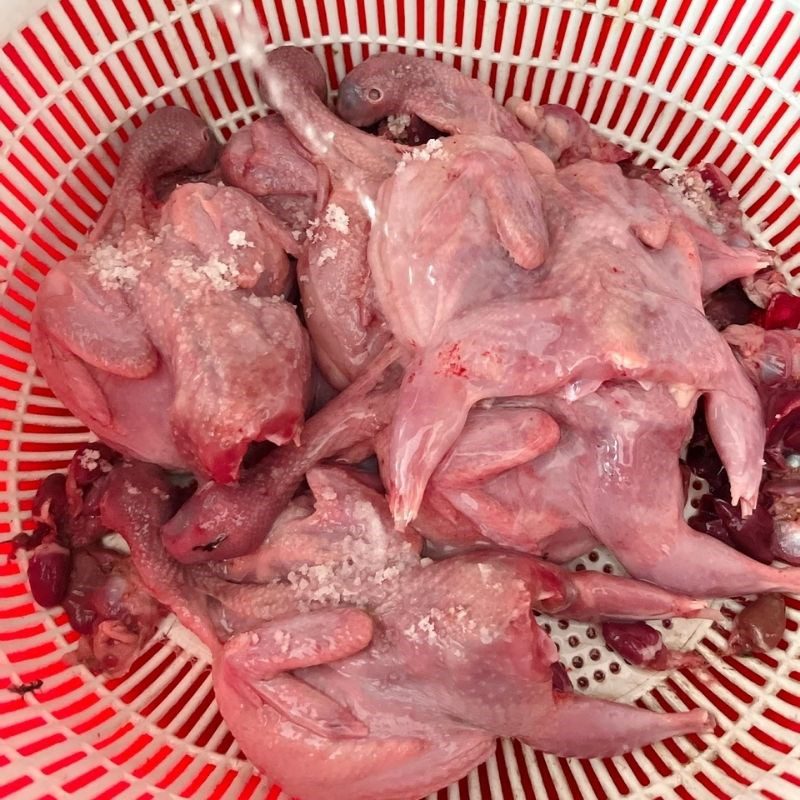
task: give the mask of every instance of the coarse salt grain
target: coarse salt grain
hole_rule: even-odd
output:
[[[420,146],[404,153],[397,165],[395,172],[396,174],[405,170],[407,164],[413,161],[417,161],[426,162],[432,160],[442,160],[445,156],[445,152],[441,140],[437,139],[430,139],[424,146]]]
[[[83,451],[79,459],[79,463],[82,468],[91,471],[97,469],[99,465],[100,453],[98,450],[88,449]]]
[[[217,258],[212,256],[208,263],[199,267],[198,271],[205,275],[211,283],[214,288],[220,290],[231,290],[237,288],[236,278],[239,276],[239,270],[235,265],[229,264]]]
[[[335,231],[344,235],[349,234],[349,217],[341,206],[331,203],[326,207],[324,223]]]
[[[423,161],[428,161],[434,159],[442,159],[444,155],[443,145],[440,139],[431,139],[423,147],[418,147],[411,151],[410,156],[412,160]]]
[[[235,249],[245,248],[250,247],[250,248],[254,247],[254,243],[246,239],[246,233],[241,230],[233,230],[229,233],[228,240],[228,244]]]
[[[237,279],[240,275],[237,265],[226,263],[213,254],[208,262],[199,264],[191,258],[172,258],[171,263],[171,269],[177,272],[183,277],[195,283],[205,280],[209,282],[214,289],[221,291],[228,291],[238,288]]]
[[[306,229],[305,233],[307,240],[311,243],[316,242],[319,236],[319,232],[318,230],[320,223],[319,217],[314,219],[310,220]]]
[[[411,121],[410,115],[406,114],[401,114],[397,115],[389,115],[387,118],[387,127],[389,132],[393,137],[398,138],[402,137],[406,132]]]
[[[323,248],[317,260],[317,264],[319,265],[323,264],[327,261],[332,260],[337,257],[338,252],[338,248],[333,248],[327,247]]]
[[[682,200],[701,216],[714,234],[721,235],[725,232],[725,226],[720,222],[718,209],[708,191],[709,185],[696,170],[667,168],[660,172],[661,179],[669,185]]]
[[[97,277],[100,284],[104,289],[116,289],[129,288],[137,282],[139,275],[138,271],[127,263],[119,249],[112,245],[104,245],[94,249],[90,255],[88,261],[89,271]]]

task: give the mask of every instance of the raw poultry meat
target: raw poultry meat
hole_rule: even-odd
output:
[[[757,325],[732,325],[723,330],[723,336],[734,349],[754,384],[761,387],[767,399],[770,386],[800,383],[800,333],[795,330],[767,330]]]
[[[796,330],[766,330],[755,324],[732,325],[723,332],[763,399],[767,434],[765,456],[767,476],[762,486],[765,501],[769,506],[769,538],[762,542],[768,555],[795,565],[800,564],[800,483],[797,472],[800,443],[798,428],[800,421],[800,332]]]
[[[529,557],[487,552],[426,565],[417,554],[418,542],[394,531],[384,499],[355,476],[339,468],[316,469],[308,474],[314,501],[287,518],[274,534],[278,552],[259,584],[235,584],[194,574],[170,559],[159,542],[158,527],[168,513],[165,478],[152,466],[117,467],[103,504],[103,521],[123,534],[152,593],[201,637],[212,651],[214,684],[221,712],[248,756],[290,791],[310,800],[411,800],[460,777],[488,755],[497,735],[517,736],[532,745],[565,755],[592,756],[618,752],[668,735],[711,730],[711,721],[702,710],[665,715],[552,690],[552,664],[558,660],[555,647],[530,614],[531,608],[554,608],[579,620],[627,617],[639,611],[654,616],[705,613],[701,604],[628,579],[588,573],[573,575]]]
[[[102,539],[111,533],[101,522],[100,509],[114,466],[121,462],[120,456],[102,443],[95,442],[77,449],[70,463],[67,474],[54,473],[42,482],[34,498],[32,512],[37,525],[32,533],[18,535],[13,542],[18,549],[30,551],[27,572],[32,594],[37,603],[46,608],[62,606],[70,625],[80,636],[75,653],[68,654],[94,672],[116,677],[126,674],[145,645],[152,637],[160,620],[166,612],[146,590],[130,559]]]
[[[538,491],[531,462],[558,447],[561,434],[558,422],[546,412],[536,408],[497,405],[487,409],[472,408],[460,437],[438,466],[427,488],[419,514],[412,524],[429,541],[451,552],[455,549],[492,543],[542,556],[556,562],[564,562],[590,551],[598,542],[586,526],[576,521],[571,509],[560,512]],[[376,447],[382,471],[386,470],[388,432],[385,428],[377,438]]]
[[[145,588],[139,575],[130,559],[103,548],[93,547],[75,552],[69,594],[64,604],[71,625],[82,633],[75,655],[76,659],[96,673],[103,673],[109,677],[120,677],[128,673],[135,659],[153,635],[164,612]]]
[[[595,537],[611,550],[633,576],[677,591],[708,596],[727,596],[778,590],[799,591],[800,573],[794,569],[779,570],[759,563],[723,544],[690,528],[683,519],[685,500],[677,455],[691,428],[692,407],[678,408],[668,390],[658,386],[646,391],[633,382],[610,385],[574,402],[551,397],[538,402],[559,427],[562,435],[555,448],[524,465],[474,486],[462,481],[460,486],[432,484],[451,505],[471,521],[484,538],[518,549],[563,560],[592,549]]]
[[[702,314],[701,269],[694,242],[678,222],[670,218],[659,195],[644,182],[625,178],[617,166],[584,161],[558,171],[544,170],[519,179],[539,184],[547,226],[547,258],[541,267],[522,274],[527,279],[514,293],[473,305],[442,325],[430,344],[423,342],[408,370],[393,423],[386,478],[393,497],[393,510],[398,523],[407,524],[416,514],[429,477],[462,428],[470,406],[485,398],[543,394],[559,390],[574,401],[614,377],[668,385],[680,405],[689,405],[701,393],[708,394],[709,428],[730,475],[734,501],[749,509],[755,505],[764,435],[758,398],[723,339]],[[447,185],[452,139],[442,146],[443,157],[433,162],[411,162],[381,187],[370,254],[372,274],[402,274],[400,253],[426,252],[424,274],[445,282],[453,271],[455,242],[407,237],[408,206],[426,208],[434,173]],[[501,286],[513,263],[502,257],[487,264],[481,280]],[[420,306],[434,304],[417,265],[404,288],[414,292]],[[396,212],[399,195],[407,197],[403,215]],[[484,241],[498,235],[485,221]],[[393,303],[409,303],[405,293],[387,299]],[[591,253],[591,269],[586,265],[585,253]]]
[[[365,127],[390,116],[415,115],[436,129],[452,134],[495,134],[514,142],[530,142],[555,163],[563,166],[585,158],[613,163],[630,159],[630,153],[599,136],[575,110],[559,104],[536,105],[512,97],[504,108],[493,99],[490,87],[439,61],[418,58],[397,53],[381,53],[372,56],[350,71],[340,85],[337,109],[341,117],[356,126]]]
[[[661,194],[671,215],[677,219],[694,240],[702,266],[702,291],[704,298],[724,285],[741,278],[750,278],[773,262],[772,253],[754,246],[742,223],[742,216],[735,199],[731,194],[731,182],[714,164],[708,164],[699,169],[673,170],[659,171],[633,167],[626,170],[629,177],[641,177]]]
[[[295,493],[307,471],[321,460],[331,458],[373,439],[389,422],[394,411],[399,380],[395,363],[399,358],[396,348],[389,346],[368,368],[364,374],[307,421],[298,445],[276,449],[246,473],[238,483],[228,486],[209,482],[202,487],[163,529],[164,544],[173,557],[184,563],[232,558],[254,551],[263,540],[274,521]],[[368,447],[362,458],[372,450]]]
[[[497,137],[461,136],[431,143],[421,151],[430,157],[426,160],[412,157],[420,152],[404,157],[395,176],[380,187],[375,230],[370,238],[368,254],[377,299],[396,338],[413,349],[424,348],[437,339],[448,322],[467,311],[503,297],[524,292],[530,281],[528,272],[542,265],[548,249],[548,233],[545,226],[540,188],[533,180],[519,180],[526,170],[525,160],[515,146]]]
[[[490,87],[463,74],[453,67],[431,59],[421,59],[397,53],[378,53],[353,68],[341,82],[337,102],[337,113],[352,125],[366,127],[390,116],[415,114],[435,129],[449,133],[497,134],[514,141],[526,141],[530,135],[525,126],[493,99]]]
[[[465,203],[450,202],[459,190],[450,185],[452,170],[459,170],[457,159],[448,159],[448,143],[432,152],[430,160],[452,163],[415,165],[413,184],[405,170],[382,188],[377,224],[370,245],[370,264],[383,309],[395,335],[417,336],[416,344],[427,343],[430,327],[413,326],[413,321],[434,314],[446,317],[473,303],[483,311],[471,294],[477,292],[485,296],[493,291],[484,269],[479,281],[463,275],[461,247],[472,250],[467,263],[480,270],[489,237],[475,232],[474,201],[465,224],[446,216],[459,214]],[[438,128],[452,132],[497,133],[512,141],[521,142],[531,139],[493,101],[484,87],[443,64],[394,54],[379,54],[355,68],[343,82],[339,103],[340,114],[356,124],[369,124],[390,113],[416,113]],[[689,173],[686,179],[695,185],[693,198],[658,177],[656,190],[669,198],[667,204],[658,204],[637,184],[622,185],[611,169],[593,165],[595,175],[581,185],[608,202],[608,194],[628,190],[630,199],[622,214],[628,212],[632,230],[646,247],[663,248],[671,214],[682,223],[686,234],[691,235],[702,266],[702,289],[707,293],[734,278],[752,275],[764,265],[764,254],[751,246],[741,227],[739,212],[727,194],[730,184],[717,170],[711,173],[718,202],[712,202],[699,175]],[[397,434],[397,438],[416,443],[417,453],[393,453],[393,463],[422,463],[423,480],[429,467],[419,445],[437,423],[423,424]],[[451,360],[456,371],[468,369],[459,351],[466,325],[462,325],[457,334],[443,343],[435,359],[437,364]],[[524,182],[516,182],[515,190],[524,194],[517,204],[506,201],[500,214],[496,209],[496,192],[487,191],[489,215],[504,219],[518,210],[536,209],[526,196]],[[569,126],[569,109],[562,116],[563,125],[550,125],[555,141],[561,140],[558,157],[570,150],[569,131],[577,140],[586,123]],[[404,485],[396,487],[399,494],[414,493],[407,503],[398,497],[397,518],[407,522],[417,510],[420,492]],[[513,108],[530,129],[536,129],[534,116],[543,124],[546,113],[528,104],[516,103]],[[573,155],[605,160],[598,149],[588,145],[598,137],[588,136],[572,149]],[[546,173],[536,156],[523,151],[548,197],[553,193]],[[423,220],[423,235],[409,235],[409,221]],[[495,291],[514,296],[516,287],[505,285],[499,276]],[[437,174],[442,200],[428,202]],[[691,283],[695,276],[689,276],[689,285],[682,298],[697,303]],[[514,308],[500,307],[494,310],[499,318],[513,316]],[[420,213],[409,215],[407,205],[409,195],[415,199]],[[756,479],[750,476],[745,504],[753,504],[752,489]],[[417,394],[436,397],[436,389],[423,384]],[[547,296],[552,287],[534,289],[536,300]],[[431,226],[432,247],[428,250],[425,221]],[[751,464],[758,445],[756,438],[748,449]],[[674,382],[693,387],[697,380],[678,380]],[[405,268],[405,257],[412,253],[412,269]],[[407,394],[400,403],[404,407],[415,400]],[[496,352],[488,340],[482,340],[487,352]],[[507,388],[509,394],[525,393],[523,388]],[[535,248],[537,236],[528,236],[528,244]],[[452,228],[461,228],[461,235],[450,236]],[[673,288],[651,285],[656,291]],[[541,229],[539,221],[527,231]],[[719,237],[727,232],[729,245]],[[447,281],[449,273],[455,273],[458,278]],[[442,219],[441,234],[434,229]],[[513,259],[515,252],[503,241]],[[706,200],[698,209],[697,197]],[[753,403],[744,396],[741,404]],[[475,150],[484,150],[476,140]],[[540,139],[536,144],[548,151]],[[518,266],[529,266],[518,258]],[[637,374],[623,368],[633,378]],[[476,251],[473,241],[481,242]],[[532,335],[532,330],[517,333]]]
[[[253,195],[293,231],[298,240],[302,240],[310,222],[316,217],[321,198],[320,194],[325,187],[318,170],[311,161],[309,155],[290,132],[279,115],[273,114],[237,131],[223,148],[220,158],[220,171],[224,181]],[[326,88],[323,83],[321,99],[325,100]]]
[[[308,231],[309,245],[298,264],[298,277],[302,302],[318,365],[330,384],[340,389],[352,381],[391,338],[374,299],[366,256],[367,241],[374,212],[374,198],[380,183],[393,172],[400,155],[398,147],[386,140],[370,136],[348,126],[327,108],[317,91],[320,84],[325,85],[325,77],[320,64],[311,54],[298,48],[281,47],[268,54],[260,74],[262,91],[267,102],[282,115],[286,125],[310,154],[312,161],[327,170],[330,186],[327,203]]]
[[[219,148],[213,134],[204,122],[186,109],[175,107],[165,107],[153,112],[133,134],[123,149],[118,170],[109,199],[89,237],[89,242],[124,240],[129,229],[148,228],[157,217],[160,203],[156,190],[160,179],[178,178],[208,173],[214,167]]]
[[[301,430],[308,398],[311,361],[307,337],[292,306],[282,298],[293,281],[285,251],[292,251],[297,244],[253,198],[236,189],[200,183],[178,187],[162,209],[162,235],[136,285],[138,307],[152,339],[169,366],[175,388],[171,406],[172,431],[177,445],[197,471],[223,483],[236,479],[249,442],[267,440],[279,445],[296,438]]]
[[[148,218],[154,216],[151,181],[158,175],[184,169],[209,170],[213,165],[217,147],[206,126],[185,109],[166,109],[152,116],[135,132],[123,154],[120,173],[108,203],[89,241],[47,274],[38,295],[31,328],[31,346],[36,363],[56,396],[98,435],[126,453],[166,465],[186,466],[175,445],[164,409],[169,407],[173,381],[149,339],[128,295],[116,276],[124,277],[129,269],[117,255],[121,252],[137,253]]]
[[[163,204],[154,197],[155,178],[183,168],[207,169],[212,165],[217,148],[206,126],[183,109],[166,109],[150,116],[126,147],[115,189],[86,247],[48,274],[38,300],[32,325],[32,346],[37,363],[56,394],[99,435],[124,452],[168,466],[190,468],[224,482],[235,478],[249,442],[267,440],[280,444],[295,438],[302,426],[310,376],[310,356],[306,335],[292,307],[281,298],[293,283],[286,254],[299,249],[292,236],[254,198],[239,190],[199,182],[178,186]]]
[[[780,326],[800,315],[769,266],[772,256],[749,242],[727,177],[715,168],[657,171],[635,165],[626,151],[600,137],[573,109],[512,98],[503,108],[484,85],[441,63],[388,53],[369,58],[341,82],[337,117],[328,107],[325,73],[311,54],[292,46],[269,51],[257,78],[273,113],[233,134],[215,171],[216,146],[205,126],[188,112],[174,109],[154,113],[128,143],[112,197],[87,245],[46,278],[31,333],[37,362],[58,395],[128,460],[99,443],[77,453],[65,478],[51,478],[36,503],[30,578],[44,604],[65,603],[73,626],[86,628],[77,658],[109,675],[124,672],[167,607],[209,647],[219,710],[253,764],[305,800],[412,800],[462,777],[506,735],[560,756],[615,755],[667,736],[711,731],[711,718],[701,710],[665,715],[575,694],[552,642],[531,612],[585,621],[608,621],[615,646],[645,668],[693,667],[698,653],[672,653],[641,619],[722,618],[700,598],[800,589],[800,571],[770,566],[773,554],[799,564],[795,429],[799,409],[797,335],[734,322]],[[683,521],[687,467],[679,461],[693,421],[714,473],[700,521]],[[748,646],[780,640],[784,606],[778,597],[737,625]],[[572,571],[560,564],[601,545],[616,555],[631,577]],[[737,537],[702,534],[710,508],[737,529],[776,534],[750,552]],[[132,557],[110,556],[100,541],[112,529],[127,539]],[[199,478],[182,489],[159,465],[193,471]],[[50,568],[69,571],[45,591],[42,577]]]

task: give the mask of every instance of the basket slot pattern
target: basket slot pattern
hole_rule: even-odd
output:
[[[800,94],[800,13],[790,0],[752,0],[719,5],[698,0],[539,0],[534,4],[513,0],[360,2],[356,0],[305,0],[295,4],[242,0],[267,28],[270,46],[289,41],[311,47],[327,68],[333,90],[350,67],[387,46],[441,59],[493,85],[499,100],[513,95],[573,105],[603,133],[637,151],[639,161],[667,167],[711,159],[731,175],[759,241],[775,247],[788,271],[800,270]],[[216,6],[211,0],[128,0],[117,3],[119,14],[104,14],[100,0],[56,0],[0,46],[0,239],[0,266],[7,272],[0,319],[0,540],[23,530],[38,479],[63,467],[88,432],[56,402],[29,360],[28,329],[38,284],[51,266],[74,251],[107,199],[123,143],[150,110],[167,102],[188,106],[209,120],[222,139],[266,111],[243,55],[252,44],[239,27],[230,1]],[[0,797],[55,798],[235,797],[289,800],[244,762],[217,711],[203,653],[168,619],[132,674],[121,681],[104,682],[60,659],[76,640],[63,616],[34,609],[24,584],[25,558],[3,564],[8,545],[0,547]],[[676,641],[695,641],[710,665],[705,673],[678,673],[665,680],[621,666],[613,678],[605,649],[595,665],[587,626],[552,627],[564,659],[583,658],[572,674],[592,684],[592,690],[666,711],[702,705],[716,712],[719,726],[714,743],[695,737],[661,743],[621,758],[568,762],[505,740],[485,766],[434,796],[439,800],[611,798],[635,792],[638,798],[784,798],[800,791],[800,687],[791,662],[799,656],[800,604],[790,601],[787,639],[774,655],[745,660],[723,658],[725,636],[714,625],[665,631]],[[39,676],[46,681],[42,693],[19,698],[2,689]]]

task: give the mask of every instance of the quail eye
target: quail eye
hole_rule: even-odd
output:
[[[368,99],[373,102],[377,102],[381,100],[383,96],[383,92],[377,88],[371,88],[368,92]]]

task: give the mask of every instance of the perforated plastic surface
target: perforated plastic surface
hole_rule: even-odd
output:
[[[494,86],[498,99],[514,95],[575,106],[603,132],[661,167],[712,160],[731,176],[760,241],[776,248],[789,272],[800,267],[800,8],[795,1],[737,0],[725,3],[661,0],[499,2],[490,0],[254,2],[255,11],[269,32],[269,42],[311,45],[326,66],[334,89],[348,68],[388,43],[451,62]],[[222,138],[265,111],[241,54],[241,36],[229,2],[218,19],[209,0],[60,0],[10,34],[0,49],[0,256],[8,272],[0,314],[0,482],[0,538],[6,540],[24,528],[36,482],[53,469],[62,468],[87,433],[54,399],[29,359],[28,330],[36,289],[47,270],[77,246],[107,198],[122,144],[146,113],[165,102],[188,106],[214,125]],[[204,650],[192,636],[169,619],[126,679],[107,682],[63,661],[75,638],[63,616],[35,609],[24,582],[24,561],[6,561],[7,543],[0,552],[0,797],[102,799],[168,797],[277,799],[281,794],[244,761],[216,709]],[[717,715],[716,735],[669,741],[613,760],[569,761],[535,753],[518,743],[502,742],[491,760],[438,798],[677,798],[800,798],[800,635],[800,603],[790,599],[787,638],[771,655],[747,659],[720,658],[725,636],[709,623],[677,623],[665,631],[671,644],[696,644],[708,667],[664,677],[631,669],[613,657],[589,625],[549,623],[578,687],[666,711],[702,705]],[[41,691],[21,698],[5,690],[8,685],[39,678],[45,682]],[[603,554],[583,559],[592,568],[613,568]]]

